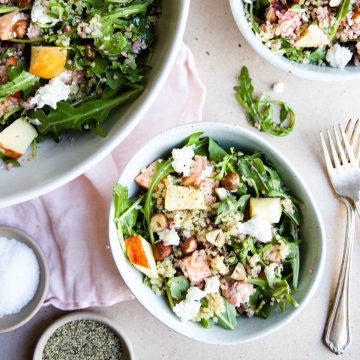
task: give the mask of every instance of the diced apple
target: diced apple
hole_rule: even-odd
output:
[[[31,58],[29,72],[34,75],[46,79],[51,79],[57,76],[64,70],[66,62],[67,56],[67,50],[61,47],[51,46],[32,46],[31,51]]]
[[[187,187],[179,186],[175,185],[171,185],[166,188],[165,203],[165,209],[169,211],[182,210],[196,210],[194,209],[202,210],[206,209],[205,200],[205,195],[202,191]]]
[[[150,278],[157,278],[158,276],[157,270],[152,248],[149,242],[139,235],[135,235],[126,239],[125,242],[126,251],[130,262],[140,271]]]
[[[330,42],[328,38],[324,32],[320,29],[318,25],[311,24],[302,34],[298,40],[294,44],[296,48],[311,48],[322,47],[326,45]]]
[[[155,175],[156,170],[156,166],[158,162],[158,160],[150,164],[146,169],[142,170],[140,174],[135,178],[135,182],[141,187],[145,189],[149,189],[154,175]]]
[[[270,223],[278,223],[280,220],[282,212],[281,199],[277,198],[250,198],[250,217],[252,218],[257,217],[267,221]]]
[[[4,15],[0,17],[0,40],[10,40],[17,36],[14,30],[15,24],[19,21],[23,20],[23,21],[27,19],[25,15],[19,11],[15,11]]]
[[[34,127],[30,124],[24,119],[20,118],[12,123],[1,132],[0,133],[0,151],[8,157],[16,159],[20,158],[26,151],[32,142],[37,136],[37,132]]]

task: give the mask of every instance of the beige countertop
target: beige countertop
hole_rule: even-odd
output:
[[[202,345],[175,333],[155,319],[135,300],[119,304],[109,308],[95,308],[95,312],[103,314],[115,320],[125,329],[134,345],[138,360],[164,359],[256,359],[261,358],[282,360],[289,359],[335,359],[334,355],[323,345],[321,339],[329,305],[334,292],[342,254],[345,222],[345,210],[335,197],[325,176],[319,144],[319,131],[350,118],[356,118],[360,115],[359,82],[323,83],[299,79],[276,69],[259,58],[240,35],[232,17],[227,0],[192,0],[185,40],[193,51],[200,76],[208,89],[203,119],[207,121],[229,122],[254,130],[247,124],[241,109],[234,99],[233,88],[242,65],[248,66],[256,90],[266,92],[273,97],[287,101],[296,109],[297,123],[294,133],[284,138],[276,138],[263,134],[264,138],[277,147],[295,166],[304,177],[315,197],[322,213],[326,225],[328,250],[324,275],[317,293],[300,315],[290,323],[273,334],[253,343],[228,347]],[[0,360],[30,360],[38,337],[50,323],[65,312],[49,307],[42,309],[32,321],[20,329],[0,336]],[[360,359],[360,310],[358,303],[360,292],[360,250],[359,241],[355,241],[351,286],[352,346],[342,358]],[[280,81],[285,83],[285,92],[281,95],[273,94],[271,84]]]

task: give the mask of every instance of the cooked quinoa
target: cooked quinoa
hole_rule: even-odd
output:
[[[173,157],[157,160],[147,168],[142,170],[135,180],[141,189],[139,196],[129,199],[127,189],[121,185],[117,185],[114,190],[117,217],[115,219],[120,241],[129,259],[145,276],[144,281],[156,295],[166,296],[173,311],[182,321],[193,320],[208,328],[213,323],[230,330],[236,326],[236,316],[245,315],[267,318],[278,303],[283,311],[286,301],[294,306],[298,306],[292,295],[297,286],[299,266],[299,241],[298,237],[300,217],[299,210],[276,172],[260,154],[246,155],[234,149],[224,150],[214,140],[195,134],[198,142],[207,149],[198,154],[194,143],[172,151]],[[140,255],[143,251],[146,255],[143,261]]]
[[[244,2],[245,13],[250,25],[258,38],[272,51],[276,54],[285,56],[290,60],[305,64],[311,63],[324,66],[329,65],[338,68],[342,68],[349,64],[359,65],[360,61],[360,0],[296,0],[292,1],[274,0],[267,1],[253,0],[239,0]]]

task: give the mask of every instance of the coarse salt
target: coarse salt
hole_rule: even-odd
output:
[[[9,239],[5,237],[0,237],[0,316],[8,315],[17,313],[31,301],[37,290],[40,278],[40,269],[39,264],[33,250],[23,243],[14,239]]]

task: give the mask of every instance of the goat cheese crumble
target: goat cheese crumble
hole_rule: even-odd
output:
[[[174,149],[172,150],[172,154],[173,160],[172,165],[175,171],[180,174],[182,173],[184,177],[190,174],[191,167],[194,162],[193,158],[195,154],[194,153],[193,148],[190,146],[186,146],[180,149]]]
[[[251,219],[244,223],[238,223],[237,227],[239,232],[242,234],[253,236],[263,243],[270,242],[272,238],[272,227],[270,223],[260,218],[255,217]]]
[[[340,68],[341,69],[345,67],[350,61],[352,58],[353,54],[347,47],[343,47],[338,44],[336,44],[330,48],[327,52],[326,59],[332,67]]]
[[[45,3],[45,1],[41,0],[35,0],[31,11],[31,20],[35,23],[44,24],[42,25],[48,24],[53,25],[55,24],[60,20],[48,15],[49,10]]]
[[[34,97],[30,100],[30,104],[35,105],[39,108],[41,108],[47,105],[55,109],[57,108],[57,103],[63,100],[67,100],[71,92],[71,86],[66,84],[65,84],[63,75],[62,74],[50,80],[49,83],[39,88],[36,92]]]
[[[180,238],[178,234],[175,230],[171,229],[172,230],[166,230],[162,232],[158,233],[159,237],[159,239],[163,241],[165,245],[178,246],[180,243]]]
[[[280,83],[274,83],[272,87],[274,92],[278,94],[282,94],[284,92],[284,88],[285,86],[283,82],[278,82]]]

